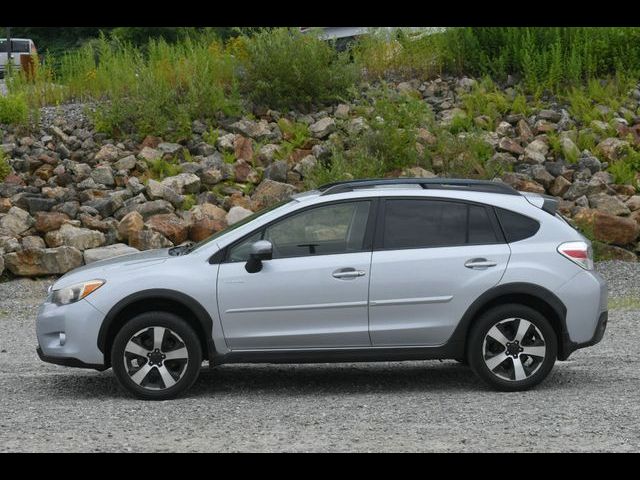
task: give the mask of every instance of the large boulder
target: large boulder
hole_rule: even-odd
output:
[[[148,228],[156,231],[160,233],[174,244],[180,244],[187,240],[189,227],[184,221],[174,214],[159,214],[149,218],[145,224]]]
[[[260,142],[268,140],[274,140],[278,137],[276,133],[272,132],[267,121],[263,120],[257,122],[247,119],[241,119],[230,126],[230,128],[233,132],[241,134]]]
[[[172,177],[168,177],[162,180],[161,184],[175,191],[180,194],[191,193],[198,193],[200,189],[201,183],[200,179],[197,175],[190,173],[182,173]]]
[[[120,221],[117,228],[118,237],[123,240],[128,240],[132,234],[143,230],[144,226],[144,220],[141,214],[136,211],[134,211],[125,215]]]
[[[203,240],[220,231],[224,230],[227,226],[226,220],[215,220],[209,217],[205,217],[191,224],[189,228],[189,239],[196,242]]]
[[[600,210],[615,216],[625,216],[631,213],[629,208],[619,199],[615,196],[604,193],[599,193],[588,196],[589,203],[592,208]]]
[[[105,236],[102,232],[74,226],[70,224],[63,224],[59,230],[48,232],[45,236],[45,240],[48,246],[52,248],[63,246],[68,246],[73,247],[81,251],[102,246],[106,241]]]
[[[590,233],[594,239],[600,241],[611,244],[622,246],[630,245],[637,239],[640,234],[640,226],[633,220],[628,218],[615,216],[595,209],[583,209],[574,216],[574,221],[584,230]]]
[[[112,162],[118,159],[120,153],[119,149],[115,146],[111,144],[107,144],[102,147],[96,154],[94,158],[97,162]]]
[[[7,254],[4,257],[6,266],[14,275],[23,276],[38,276],[59,274],[63,274],[82,265],[83,261],[83,256],[81,251],[76,248],[68,246],[60,246],[62,247],[31,250],[24,250]]]
[[[172,247],[173,243],[157,231],[151,230],[143,230],[132,233],[129,238],[129,245],[139,250],[146,250],[170,247]]]
[[[256,211],[260,209],[265,208],[276,203],[287,199],[292,195],[297,192],[297,189],[291,185],[266,179],[257,187],[252,197],[253,210]]]
[[[50,231],[58,230],[63,224],[69,222],[70,218],[65,214],[61,212],[38,212],[35,217],[35,224],[34,226],[37,231],[41,233],[46,233]]]
[[[0,235],[18,236],[29,229],[34,224],[34,220],[26,211],[14,206],[9,209],[8,213],[0,218]]]
[[[617,160],[628,150],[629,146],[629,142],[612,137],[603,140],[597,145],[596,149],[601,152],[604,157],[609,161],[613,161]]]
[[[231,208],[226,216],[226,220],[228,225],[232,225],[240,221],[253,214],[253,212],[241,206],[235,206]]]
[[[84,250],[84,258],[85,264],[93,263],[93,262],[138,252],[138,250],[125,244],[120,243],[102,247]]]
[[[115,181],[111,167],[107,166],[99,166],[92,170],[91,175],[91,179],[97,184],[106,185],[104,186],[112,187],[115,185]]]
[[[323,139],[336,130],[335,120],[329,117],[325,117],[310,125],[309,130],[315,138]]]

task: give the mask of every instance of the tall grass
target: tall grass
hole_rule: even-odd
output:
[[[581,83],[593,78],[606,76],[619,72],[637,74],[640,70],[640,28],[603,27],[474,27],[470,28],[452,28],[441,34],[441,51],[444,67],[450,73],[482,76],[486,74],[503,81],[509,74],[520,76],[529,91],[545,89],[557,91],[564,87]]]

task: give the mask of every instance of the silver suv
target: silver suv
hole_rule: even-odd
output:
[[[144,399],[167,399],[183,392],[195,382],[204,359],[212,367],[225,363],[293,363],[453,359],[469,364],[478,376],[497,390],[511,391],[528,389],[545,379],[557,359],[566,360],[573,351],[600,342],[607,324],[607,286],[594,270],[590,243],[556,212],[557,202],[549,197],[521,193],[500,182],[442,179],[384,179],[334,183],[296,196],[256,214],[199,243],[117,257],[81,267],[63,276],[53,285],[37,319],[38,354],[42,360],[56,364],[102,370],[112,367],[123,388]]]

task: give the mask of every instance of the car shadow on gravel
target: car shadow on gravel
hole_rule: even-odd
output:
[[[208,397],[218,395],[270,395],[293,394],[299,395],[385,393],[406,393],[417,392],[446,393],[493,392],[473,374],[470,368],[451,361],[441,363],[430,361],[421,363],[339,364],[252,365],[244,364],[218,366],[212,370],[204,366],[197,381],[183,398]],[[81,399],[132,398],[118,387],[118,383],[110,370],[105,372],[57,374],[38,378],[38,392],[48,397]],[[593,383],[595,375],[588,370],[561,372],[555,371],[534,390],[539,391],[584,388]]]

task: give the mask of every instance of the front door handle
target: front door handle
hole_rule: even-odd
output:
[[[485,269],[489,267],[493,267],[497,265],[495,261],[484,259],[486,258],[474,258],[466,261],[464,265],[465,267],[473,269]]]
[[[357,270],[353,268],[344,268],[342,269],[335,270],[332,274],[333,277],[339,279],[347,279],[360,277],[365,275],[366,271]]]

